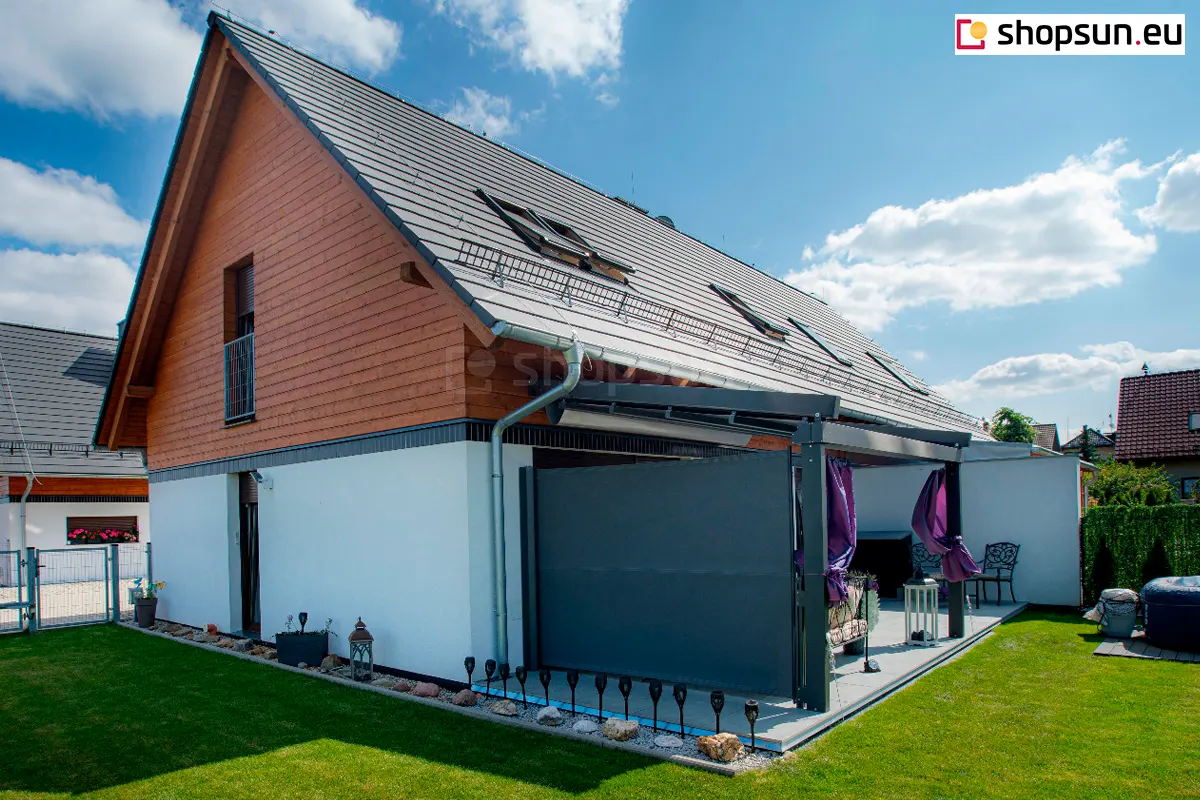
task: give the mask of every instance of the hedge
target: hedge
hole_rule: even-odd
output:
[[[1118,587],[1139,590],[1149,580],[1166,575],[1200,575],[1200,504],[1173,504],[1164,506],[1134,507],[1103,506],[1087,509],[1081,524],[1084,597],[1087,602],[1093,603],[1103,589]]]

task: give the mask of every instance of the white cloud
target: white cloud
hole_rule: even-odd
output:
[[[1182,349],[1164,352],[1142,350],[1130,342],[1088,345],[1081,348],[1082,356],[1066,353],[1047,353],[1006,358],[984,367],[965,380],[951,381],[934,388],[957,404],[986,398],[997,401],[1048,394],[1089,387],[1097,391],[1110,391],[1121,377],[1138,374],[1144,362],[1157,372],[1200,367],[1200,349]]]
[[[1122,141],[1112,141],[1083,158],[1069,157],[1056,172],[1036,174],[1013,186],[979,190],[947,200],[931,200],[914,209],[888,205],[871,213],[866,221],[844,231],[831,233],[815,255],[823,260],[788,274],[785,279],[823,298],[864,329],[878,331],[904,309],[945,302],[954,310],[1010,306],[1070,297],[1089,288],[1118,285],[1124,270],[1143,263],[1157,250],[1153,233],[1136,233],[1125,225],[1121,183],[1142,178],[1162,168],[1167,162],[1146,166],[1135,160],[1118,164],[1115,157],[1123,151]]]
[[[39,172],[25,165],[0,157],[0,235],[13,237],[37,245],[59,244],[74,247],[100,246],[137,247],[144,243],[148,224],[133,218],[123,210],[112,187],[71,170],[47,168]]]
[[[908,356],[910,360],[917,363],[926,361],[928,358],[928,352],[921,350],[912,350],[914,351],[909,351]]]
[[[462,88],[463,97],[454,101],[445,116],[450,120],[494,139],[501,139],[519,132],[521,124],[540,118],[545,112],[544,106],[532,111],[520,111],[514,114],[510,98],[491,94],[482,88]]]
[[[15,103],[39,108],[79,110],[103,119],[112,115],[177,116],[182,109],[199,51],[202,36],[183,21],[181,9],[163,0],[43,0],[5,4],[4,24],[0,26],[0,93]]]
[[[121,259],[95,252],[61,255],[23,249],[0,251],[0,320],[116,336],[116,323],[124,316],[132,287],[133,273],[129,265]]]
[[[1172,165],[1164,177],[1160,180],[1155,203],[1138,211],[1138,216],[1143,222],[1168,230],[1186,232],[1200,231],[1200,153],[1195,153]]]
[[[527,70],[543,72],[553,78],[563,75],[575,78],[588,77],[594,70],[619,69],[622,56],[623,21],[629,0],[436,0],[435,8],[473,33],[476,39],[515,56]],[[607,84],[611,78],[603,75],[598,79],[601,85]],[[600,91],[608,97],[607,103],[615,99],[611,92]]]
[[[231,8],[234,13],[245,17],[304,48],[336,62],[372,73],[387,69],[399,54],[403,27],[389,18],[374,13],[362,6],[359,0],[313,0],[302,2],[287,0],[233,0]]]

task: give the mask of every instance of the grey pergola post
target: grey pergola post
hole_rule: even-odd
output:
[[[946,472],[947,514],[947,535],[952,539],[962,536],[962,515],[960,469],[960,464],[956,462],[949,462],[945,464]],[[950,638],[961,638],[965,636],[964,609],[966,595],[965,582],[948,583],[948,617]]]
[[[830,665],[826,648],[828,617],[824,586],[824,575],[828,568],[828,543],[825,446],[819,442],[821,422],[817,421],[800,426],[807,429],[802,437],[798,430],[796,439],[805,438],[800,454],[795,460],[801,468],[800,495],[800,523],[803,534],[804,569],[798,580],[800,584],[797,654],[798,673],[796,701],[799,706],[818,712],[828,711],[830,706]]]

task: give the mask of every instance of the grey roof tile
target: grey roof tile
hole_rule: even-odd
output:
[[[210,18],[409,237],[486,323],[502,320],[545,331],[576,336],[589,345],[714,373],[736,383],[784,391],[814,391],[839,394],[846,409],[889,418],[902,424],[969,431],[984,437],[980,424],[935,393],[925,397],[909,389],[863,353],[885,351],[820,300],[719,251],[544,164],[429,113],[249,27],[215,15]],[[509,277],[502,286],[465,262],[465,246],[498,258],[515,258],[564,271],[578,287],[616,295],[622,293],[689,314],[745,337],[749,343],[735,350],[616,315],[617,302],[610,307],[566,302],[538,284]],[[481,189],[530,206],[571,226],[598,250],[637,270],[627,287],[534,253],[476,192]],[[844,368],[798,331],[781,345],[758,333],[708,286],[713,281],[733,290],[761,316],[789,331],[788,315],[806,322],[855,363]],[[916,384],[925,385],[906,368],[900,367]]]

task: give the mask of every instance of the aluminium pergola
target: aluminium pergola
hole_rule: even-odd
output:
[[[855,421],[853,412],[843,412],[838,396],[826,395],[640,384],[582,383],[547,411],[554,424],[729,444],[746,444],[753,435],[784,437],[800,448],[791,458],[792,469],[799,471],[798,503],[792,502],[793,516],[798,506],[800,519],[793,518],[793,531],[803,530],[804,573],[795,575],[795,611],[793,617],[794,667],[794,699],[797,706],[820,712],[830,710],[830,665],[827,653],[828,615],[824,576],[829,567],[826,482],[826,454],[847,458],[853,463],[876,466],[924,463],[946,467],[948,534],[959,537],[962,525],[959,468],[971,439],[969,433],[905,427]],[[965,586],[952,583],[949,590],[949,636],[958,639],[964,635]]]

